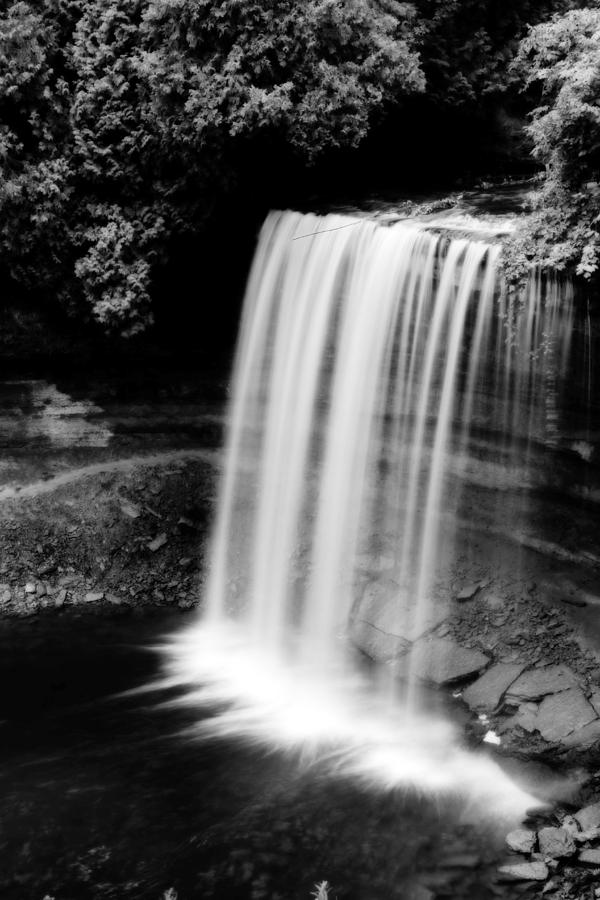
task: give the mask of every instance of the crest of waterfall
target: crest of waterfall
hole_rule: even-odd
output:
[[[363,619],[365,583],[381,567],[394,588],[394,622],[406,650],[430,629],[438,579],[453,555],[455,519],[460,516],[462,491],[474,457],[507,473],[524,471],[532,446],[551,446],[556,439],[558,390],[568,355],[572,305],[569,291],[555,279],[534,272],[521,294],[506,292],[499,271],[500,245],[477,240],[447,237],[426,226],[404,223],[383,227],[367,220],[273,211],[263,226],[248,284],[235,366],[226,456],[212,538],[202,619],[173,643],[168,666],[173,681],[196,683],[199,699],[231,702],[238,713],[220,716],[218,728],[266,739],[277,715],[280,742],[332,740],[356,744],[359,722],[364,733],[379,733],[375,720],[385,705],[384,745],[388,746],[400,712],[364,682],[352,659],[353,627]],[[412,773],[416,765],[400,753],[392,766]],[[493,435],[493,460],[488,452],[485,435]]]

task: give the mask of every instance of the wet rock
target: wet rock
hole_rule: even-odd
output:
[[[550,742],[560,742],[571,733],[580,729],[592,722],[596,717],[596,713],[579,688],[573,688],[544,698],[539,707],[536,718],[536,727],[544,739]]]
[[[590,829],[600,827],[600,802],[597,802],[581,809],[573,815],[584,832]]]
[[[600,718],[595,720],[581,728],[574,731],[563,739],[561,743],[567,747],[576,747],[579,749],[586,749],[597,743],[600,739]]]
[[[548,878],[549,872],[547,865],[543,862],[539,861],[532,861],[534,862],[518,863],[509,865],[501,866],[498,871],[499,880],[504,881],[544,881]]]
[[[500,663],[492,666],[475,682],[464,691],[463,698],[471,709],[491,711],[497,708],[504,693],[522,672],[526,664],[504,664]]]
[[[98,602],[104,599],[104,592],[87,592],[84,597],[85,602]]]
[[[146,545],[151,552],[155,552],[162,548],[167,542],[168,539],[166,533],[163,532],[155,537],[155,538]]]
[[[537,726],[537,719],[538,705],[533,703],[525,703],[520,706],[515,715],[506,719],[501,725],[499,729],[502,733],[508,731],[517,726],[530,733],[536,730]]]
[[[554,665],[527,670],[511,685],[506,697],[515,700],[537,700],[543,697],[578,686],[577,680],[571,669],[563,665]]]
[[[24,589],[26,594],[35,594],[36,592],[36,584],[33,582],[28,582],[27,584],[26,582]]]
[[[596,712],[600,717],[600,691],[594,690],[590,696],[589,701],[596,711]]]
[[[122,598],[117,595],[113,593],[105,593],[105,599],[112,605],[119,605],[123,603]]]
[[[573,837],[568,831],[561,827],[548,827],[542,829],[538,832],[539,850],[544,857],[549,857],[553,859],[558,859],[572,856],[576,850],[576,846]]]
[[[490,661],[488,656],[477,650],[464,648],[447,638],[426,638],[418,641],[409,652],[407,661],[411,669],[420,679],[442,685],[457,681],[478,673],[486,667]]]
[[[449,613],[447,605],[443,603],[431,603],[424,611],[420,621],[415,621],[412,596],[402,589],[399,584],[391,579],[380,579],[368,584],[363,593],[351,627],[351,636],[355,645],[373,659],[381,661],[389,660],[405,653],[412,641],[424,634],[428,633],[442,623]]]
[[[585,831],[579,831],[573,834],[574,838],[577,843],[585,843],[598,841],[600,838],[600,828],[592,828]]]
[[[40,578],[48,575],[55,571],[57,567],[57,562],[48,562],[37,569],[37,574]]]
[[[46,585],[42,582],[38,582],[36,585],[36,592],[37,596],[42,597],[46,596],[47,592],[47,590]]]
[[[527,854],[533,852],[536,842],[536,832],[525,829],[517,829],[510,832],[506,837],[506,842],[510,849],[520,853]]]
[[[184,557],[179,559],[179,563],[178,563],[181,568],[188,568],[192,565],[193,561],[193,559],[189,557]]]
[[[579,835],[581,834],[578,823],[574,817],[567,814],[561,821],[561,827],[573,836],[575,840],[578,840]]]
[[[57,608],[62,607],[66,601],[67,595],[67,590],[63,588],[58,591],[55,597],[54,603]]]
[[[353,624],[351,634],[353,643],[360,650],[372,659],[382,662],[390,661],[406,653],[411,643],[400,636],[384,632],[368,623],[363,621],[358,621]]]
[[[481,589],[481,583],[474,583],[465,586],[461,590],[457,595],[455,599],[459,602],[465,602],[473,599]]]
[[[600,867],[600,847],[595,849],[585,849],[579,852],[578,861],[583,864]]]

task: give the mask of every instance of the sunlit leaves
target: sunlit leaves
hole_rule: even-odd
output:
[[[0,17],[0,264],[18,288],[36,285],[49,296],[59,296],[81,315],[89,315],[105,327],[132,333],[150,321],[153,266],[163,258],[168,241],[179,231],[199,231],[215,201],[234,184],[243,152],[259,139],[276,154],[290,149],[306,162],[331,149],[359,144],[382,104],[423,88],[423,78],[414,45],[414,11],[410,4],[384,0],[228,0],[19,0],[5,4]]]
[[[538,87],[540,103],[533,112],[529,129],[534,155],[545,167],[545,177],[541,188],[534,198],[534,213],[530,223],[517,238],[530,260],[561,269],[568,269],[588,280],[597,275],[600,255],[600,8],[587,8],[573,11],[533,28],[523,41],[514,67],[527,87]]]

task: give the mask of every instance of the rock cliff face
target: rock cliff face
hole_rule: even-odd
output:
[[[482,721],[482,732],[493,726],[495,737],[507,748],[525,747],[530,752],[544,753],[550,746],[562,754],[591,753],[600,732],[596,699],[599,675],[600,628],[597,613],[600,603],[600,430],[599,379],[600,321],[584,295],[575,296],[568,362],[563,375],[551,367],[533,405],[526,387],[513,398],[513,406],[499,411],[502,400],[492,389],[499,359],[489,358],[470,409],[471,431],[468,443],[450,442],[445,463],[450,500],[441,511],[442,533],[437,569],[426,614],[415,625],[406,614],[414,600],[399,565],[395,546],[383,534],[376,543],[376,551],[363,557],[355,585],[350,637],[361,652],[394,668],[401,676],[409,671],[425,683],[450,687]],[[499,417],[509,424],[509,436],[496,428]],[[394,211],[385,211],[384,222],[394,221]],[[455,434],[459,434],[463,423],[455,422]],[[463,388],[467,377],[464,369],[460,377]]]

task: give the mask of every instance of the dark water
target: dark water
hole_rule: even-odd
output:
[[[0,633],[0,896],[6,900],[71,900],[101,898],[161,898],[169,888],[183,898],[309,898],[316,882],[327,880],[332,885],[331,898],[354,900],[441,897],[488,898],[502,836],[461,821],[459,805],[400,793],[369,793],[346,781],[328,779],[316,769],[303,769],[298,761],[232,743],[191,741],[179,733],[201,713],[154,707],[149,695],[115,696],[157,674],[160,659],[146,648],[162,635],[185,622],[185,616],[159,610],[115,618],[69,611],[22,622],[3,623]]]

